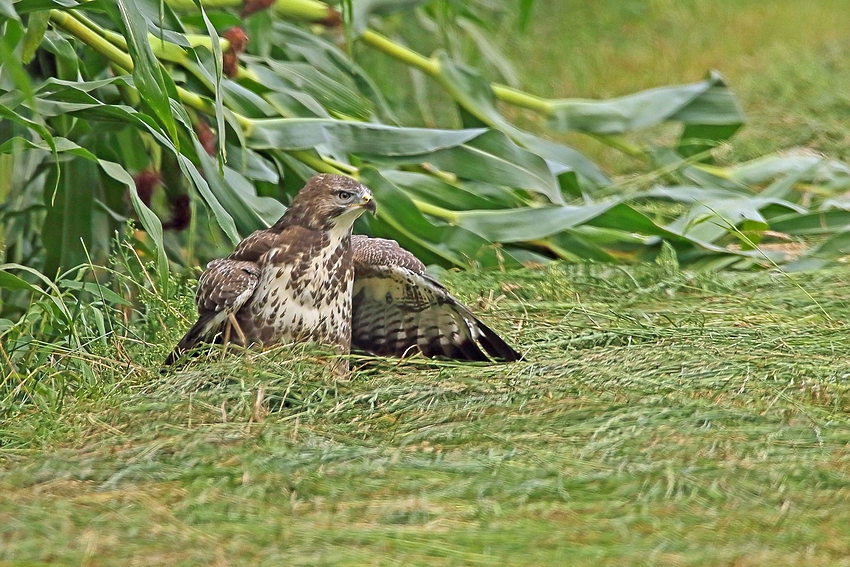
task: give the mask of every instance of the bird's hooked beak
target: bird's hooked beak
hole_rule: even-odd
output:
[[[361,197],[359,205],[374,214],[376,213],[377,205],[371,192],[367,190]]]

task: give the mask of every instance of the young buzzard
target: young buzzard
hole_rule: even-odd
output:
[[[352,224],[366,210],[375,211],[375,203],[368,188],[345,176],[321,174],[310,179],[278,222],[269,229],[256,231],[241,242],[230,256],[210,262],[200,278],[196,296],[199,318],[164,362],[171,365],[179,356],[201,342],[235,342],[243,345],[260,344],[266,346],[282,342],[313,341],[334,346],[345,354],[351,346],[380,355],[402,356],[415,353],[469,360],[488,360],[488,356],[509,361],[519,360],[520,355],[426,273],[422,263],[392,240],[351,235]]]

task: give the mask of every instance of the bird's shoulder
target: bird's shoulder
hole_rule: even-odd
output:
[[[274,251],[275,262],[286,261],[294,252],[309,253],[322,244],[322,233],[299,225],[287,225],[282,227],[255,231],[239,243],[234,251],[228,258],[234,260],[262,263],[267,260],[270,252]]]
[[[411,253],[403,248],[394,240],[379,238],[374,238],[361,235],[353,235],[351,241],[352,255],[356,276],[364,277],[371,275],[398,273],[400,277],[405,271],[420,275],[425,273],[425,265]]]

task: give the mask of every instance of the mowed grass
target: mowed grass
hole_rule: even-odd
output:
[[[123,364],[103,373],[105,387],[96,395],[67,400],[61,412],[32,411],[5,422],[0,477],[0,558],[9,564],[142,565],[850,565],[850,387],[850,308],[846,299],[846,268],[789,278],[781,274],[696,275],[665,264],[626,269],[555,264],[542,269],[500,273],[447,274],[446,282],[528,356],[516,364],[475,364],[355,357],[350,380],[336,380],[325,367],[326,354],[303,348],[202,357],[183,369],[160,375],[153,364]],[[131,359],[153,361],[163,356],[182,329],[168,329],[159,343],[130,351]]]
[[[518,364],[474,364],[354,357],[351,379],[339,381],[326,370],[327,353],[301,348],[201,357],[182,370],[160,375],[156,365],[188,325],[166,329],[149,345],[118,341],[96,361],[101,382],[0,421],[0,565],[741,565],[850,565],[850,361],[846,267],[810,274],[690,274],[667,264],[625,269],[555,264],[543,269],[496,273],[446,274],[445,282],[528,357]],[[529,90],[551,96],[608,97],[665,84],[698,81],[709,68],[719,69],[737,90],[751,121],[718,156],[724,164],[799,145],[847,160],[850,137],[850,14],[842,0],[702,2],[601,0],[591,3],[536,0],[536,18],[527,36],[508,35]],[[581,136],[567,136],[613,173],[628,174],[646,167]],[[633,135],[640,142],[674,135],[667,127]]]

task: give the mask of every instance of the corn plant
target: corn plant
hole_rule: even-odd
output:
[[[141,256],[155,261],[158,282],[167,287],[171,264],[189,266],[223,253],[243,236],[278,219],[291,195],[316,171],[354,175],[371,187],[381,205],[377,217],[362,220],[357,230],[396,239],[427,263],[451,267],[511,267],[558,258],[573,261],[633,262],[656,257],[666,241],[682,263],[707,267],[769,265],[790,258],[782,247],[759,246],[765,238],[786,241],[818,239],[793,266],[810,267],[842,255],[850,215],[837,195],[847,187],[850,170],[843,164],[812,155],[776,156],[723,169],[711,164],[712,149],[732,136],[745,120],[741,107],[722,77],[713,71],[700,83],[656,88],[612,100],[550,100],[484,78],[480,70],[462,59],[455,32],[442,34],[445,49],[426,55],[379,31],[382,14],[404,9],[438,31],[452,25],[467,32],[513,84],[516,78],[473,25],[480,3],[347,1],[338,7],[315,0],[116,0],[4,0],[0,2],[3,33],[0,43],[0,215],[4,260],[31,267],[51,278],[82,263],[105,264],[111,238],[131,218],[141,227],[129,237]],[[404,77],[369,73],[357,60],[363,51],[391,57],[431,83],[449,102],[440,108],[457,127],[422,127],[403,123],[384,93]],[[647,173],[636,180],[616,182],[577,150],[548,138],[546,132],[580,132],[647,162]],[[680,136],[671,147],[637,145],[624,134],[664,122],[681,124]],[[512,106],[539,117],[535,132],[520,128],[505,116]],[[520,2],[521,23],[528,24],[531,2]]]

